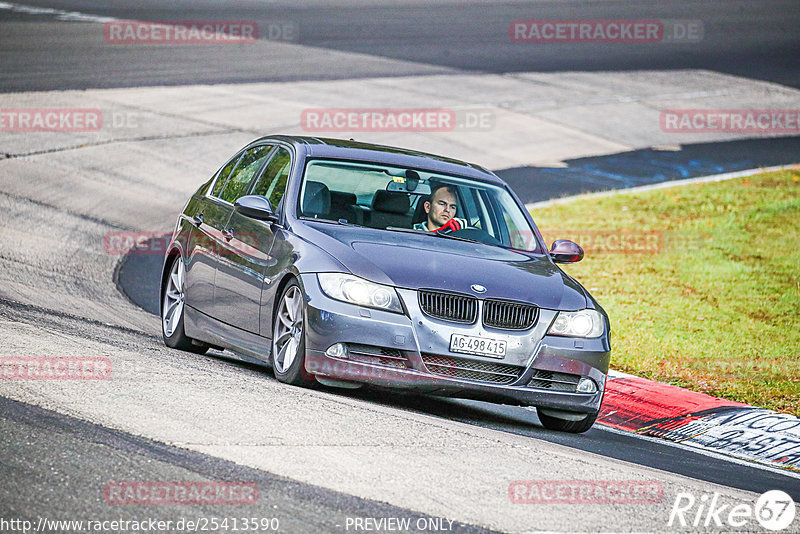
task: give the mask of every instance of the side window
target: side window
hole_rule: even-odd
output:
[[[274,210],[276,211],[284,195],[291,168],[291,155],[285,148],[279,147],[259,178],[251,194],[261,195],[268,198]]]
[[[511,248],[523,250],[531,250],[531,243],[535,243],[532,232],[528,229],[518,227],[515,222],[508,214],[504,212],[504,218],[509,234]]]
[[[241,154],[238,154],[233,158],[221,169],[219,173],[216,181],[211,191],[211,196],[218,197],[228,177],[238,161],[241,157]]]
[[[231,173],[219,197],[221,199],[231,203],[245,194],[253,178],[262,165],[272,149],[272,145],[263,145],[246,150]]]

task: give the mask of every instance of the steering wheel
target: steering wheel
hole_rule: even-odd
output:
[[[502,242],[481,229],[472,227],[462,228],[458,224],[458,229],[454,229],[446,224],[441,227],[433,231],[445,235],[450,235],[489,245],[502,246]]]

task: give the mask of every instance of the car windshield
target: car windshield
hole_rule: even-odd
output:
[[[432,195],[446,185],[452,203],[446,215],[459,221],[460,227],[448,235],[512,249],[534,252],[540,251],[535,235],[524,213],[507,190],[498,186],[465,178],[438,174],[423,170],[336,160],[312,160],[307,163],[301,190],[298,214],[303,217],[356,225],[391,231],[416,230],[429,234],[428,211]]]

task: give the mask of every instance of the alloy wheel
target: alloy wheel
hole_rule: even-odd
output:
[[[170,337],[173,335],[182,316],[183,312],[185,296],[184,291],[185,268],[184,263],[181,258],[177,258],[173,263],[167,283],[162,305],[162,326],[165,336]]]
[[[303,302],[301,290],[296,285],[290,287],[283,297],[275,321],[273,341],[273,358],[275,369],[281,373],[287,373],[298,354],[302,340],[303,330]]]

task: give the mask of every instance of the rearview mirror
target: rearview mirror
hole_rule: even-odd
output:
[[[277,218],[272,209],[270,202],[266,197],[259,195],[248,195],[239,198],[234,204],[235,210],[245,216],[250,218],[272,222],[276,222]]]
[[[409,184],[405,178],[395,178],[393,181],[388,183],[386,189],[387,191],[402,192],[423,196],[431,194],[431,190],[429,185],[423,183]],[[413,189],[409,186],[413,185]]]
[[[579,245],[569,240],[560,239],[553,242],[550,252],[550,255],[554,262],[559,263],[573,263],[581,261],[584,256],[584,251]]]

